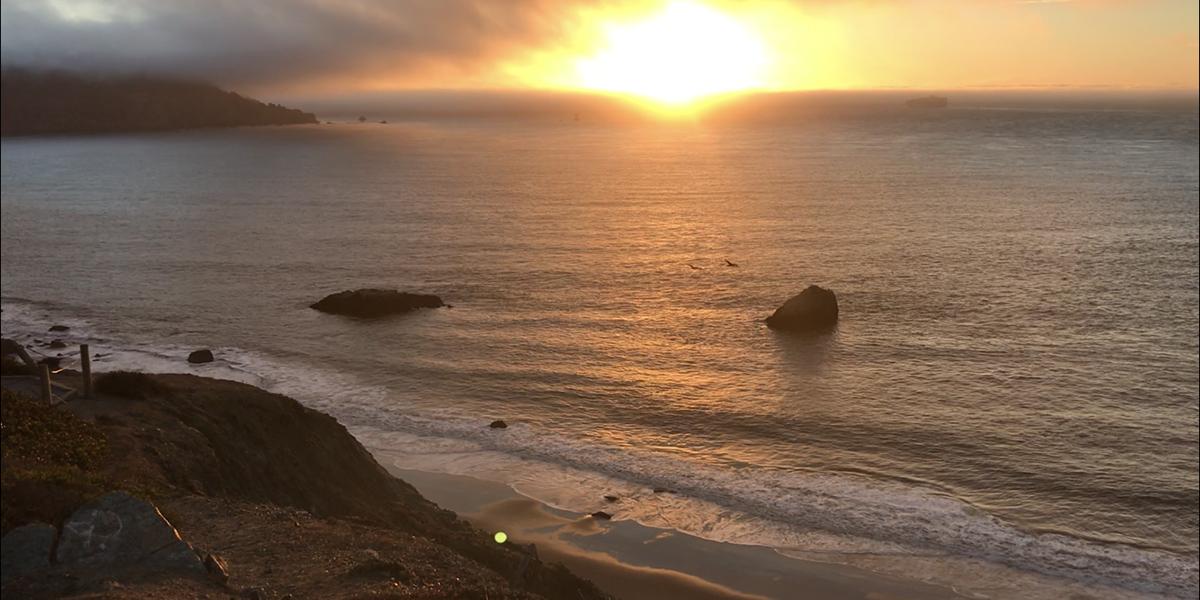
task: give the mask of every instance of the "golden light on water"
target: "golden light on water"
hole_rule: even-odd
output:
[[[603,46],[593,54],[579,58],[575,64],[579,86],[588,90],[629,95],[672,106],[684,105],[709,96],[749,90],[764,86],[771,61],[767,46],[759,33],[753,27],[718,9],[698,3],[680,1],[669,4],[650,16],[627,22],[610,22],[602,25]]]

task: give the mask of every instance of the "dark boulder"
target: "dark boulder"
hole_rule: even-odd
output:
[[[489,427],[495,429],[502,429],[507,428],[506,422],[502,420],[495,420],[489,424]]]
[[[50,342],[47,347],[51,349],[63,349],[67,347],[66,343],[57,339]]]
[[[57,324],[51,326],[48,331],[53,332],[62,332],[69,331],[70,327],[63,325]]]
[[[833,291],[813,285],[788,300],[770,316],[766,320],[766,324],[772,328],[782,330],[811,332],[831,329],[837,324],[839,312],[836,296]]]
[[[405,313],[422,308],[435,308],[444,306],[443,301],[437,295],[417,294],[381,289],[358,289],[332,294],[311,305],[310,308],[326,313],[366,318],[374,318]]]
[[[42,568],[49,568],[52,550],[57,531],[54,526],[43,523],[34,523],[11,529],[0,541],[0,580],[6,582]]]
[[[214,355],[209,349],[201,349],[192,352],[188,355],[187,360],[190,363],[197,364],[208,363],[214,361]]]
[[[602,511],[597,511],[591,514],[592,518],[600,520],[610,520],[612,517],[612,515],[606,512]]]
[[[206,570],[201,558],[189,544],[181,539],[178,533],[154,505],[123,492],[112,492],[80,508],[64,522],[56,553],[57,562],[67,565],[90,565],[117,568],[139,566],[160,570],[205,574]]]

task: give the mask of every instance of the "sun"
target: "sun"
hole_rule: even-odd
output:
[[[671,106],[684,105],[709,96],[764,87],[770,55],[758,32],[733,17],[709,6],[692,2],[678,1],[665,6],[661,12],[637,22],[606,24],[603,28],[605,45],[594,55],[579,59],[575,65],[580,86],[591,90],[635,96]]]

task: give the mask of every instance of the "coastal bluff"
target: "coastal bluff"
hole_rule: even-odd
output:
[[[91,77],[62,72],[48,72],[9,68],[0,73],[0,131],[5,136],[28,135],[114,133],[247,126],[310,124],[319,122],[314,114],[249,98],[206,83],[140,76],[134,77]]]
[[[336,419],[286,397],[243,384],[188,375],[131,374],[98,376],[99,396],[49,407],[5,389],[3,397],[3,534],[18,530],[30,548],[48,547],[45,541],[57,534],[59,553],[81,511],[126,494],[149,501],[205,563],[203,567],[122,570],[92,562],[25,560],[21,575],[4,580],[4,597],[61,597],[114,594],[124,597],[159,597],[347,598],[380,595],[401,598],[608,598],[597,588],[560,565],[541,562],[532,546],[515,543],[497,544],[491,536],[423,498],[412,486],[390,475]]]

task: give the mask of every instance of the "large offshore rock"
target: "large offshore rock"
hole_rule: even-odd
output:
[[[833,328],[838,323],[839,311],[836,296],[833,291],[813,285],[788,300],[765,320],[770,328],[792,331],[819,331]]]
[[[357,289],[332,294],[313,304],[309,307],[322,312],[365,318],[373,318],[405,313],[422,308],[434,308],[446,306],[439,296],[427,294],[416,294],[383,289]]]
[[[41,568],[49,567],[52,550],[57,531],[54,526],[43,523],[34,523],[12,529],[0,541],[0,580],[6,582]]]
[[[64,522],[56,554],[58,563],[97,566],[109,566],[116,568],[137,566],[159,570],[179,570],[203,574],[205,569],[199,556],[188,543],[184,542],[174,528],[163,516],[154,505],[123,492],[112,492],[80,508]]]

